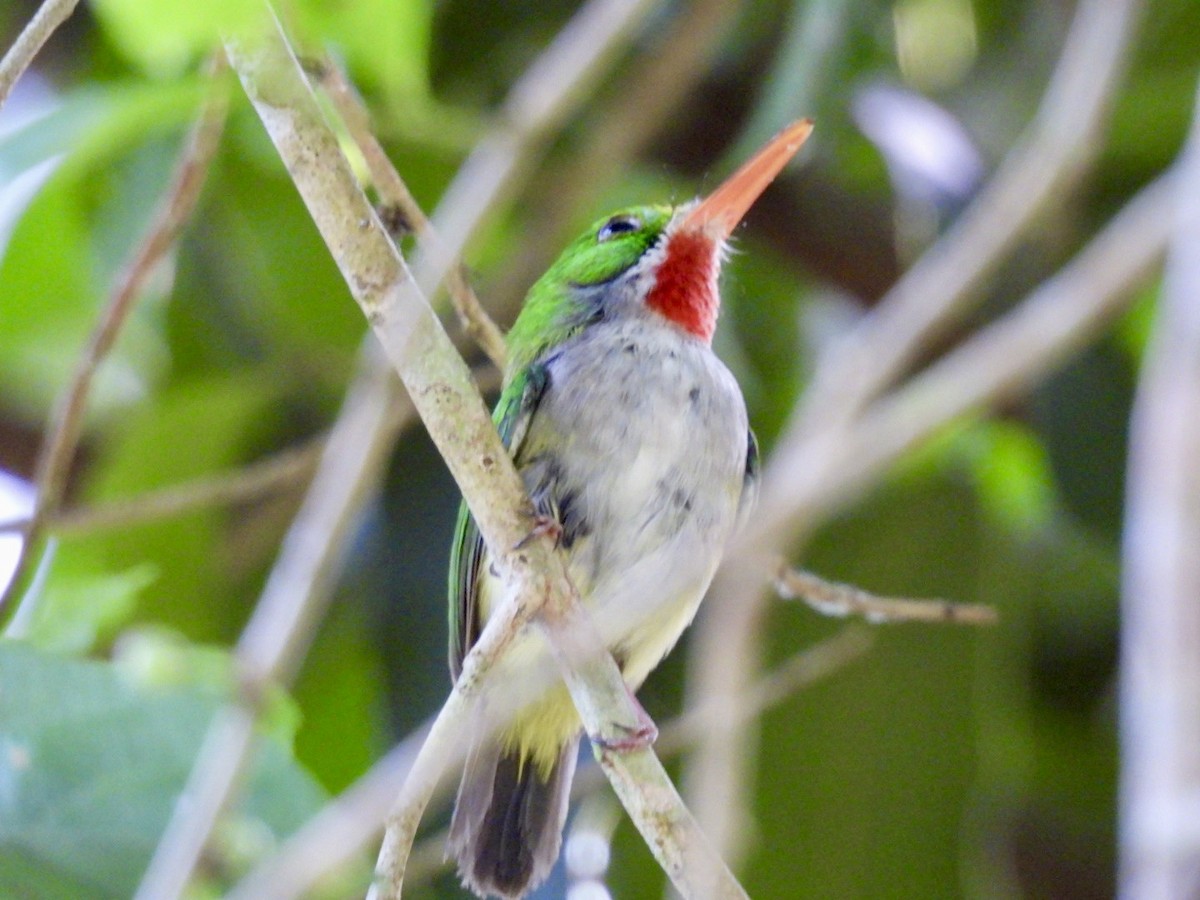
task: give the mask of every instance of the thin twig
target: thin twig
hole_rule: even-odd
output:
[[[95,373],[107,355],[156,266],[173,245],[195,206],[224,125],[227,103],[226,91],[214,76],[224,64],[222,57],[215,57],[210,66],[214,85],[183,145],[176,171],[153,222],[124,270],[75,365],[71,382],[56,404],[38,460],[35,481],[36,492],[31,521],[8,588],[0,597],[0,616],[21,586],[45,521],[57,511],[65,492],[71,463],[81,437],[87,401]],[[35,602],[31,594],[26,602]]]
[[[851,585],[828,581],[810,572],[791,568],[785,561],[781,561],[775,580],[776,590],[783,599],[801,599],[820,614],[840,617],[852,615],[861,616],[873,623],[908,621],[913,622],[944,623],[966,625],[991,625],[999,621],[995,609],[989,605],[949,602],[945,600],[881,597]]]
[[[2,108],[16,83],[50,36],[73,12],[79,0],[45,0],[0,62],[0,108]]]
[[[318,72],[319,82],[334,106],[363,157],[381,199],[423,243],[438,242],[438,238],[432,226],[371,129],[369,115],[361,99],[342,70],[333,59],[326,57],[321,61]],[[470,285],[464,265],[460,261],[451,267],[446,279],[446,287],[464,332],[482,349],[500,372],[505,369],[506,349],[503,333],[487,313]]]
[[[1179,163],[1173,233],[1156,322],[1147,348],[1132,414],[1123,552],[1121,658],[1120,895],[1125,898],[1196,897],[1200,891],[1200,695],[1200,487],[1200,239],[1200,96],[1197,92],[1190,139]]]
[[[143,524],[174,517],[204,508],[249,501],[305,482],[313,473],[325,439],[321,436],[295,448],[289,448],[230,472],[204,476],[176,485],[97,505],[61,510],[45,519],[44,530],[59,536],[73,536]],[[0,533],[27,533],[32,524],[32,517],[26,516],[0,522]]]

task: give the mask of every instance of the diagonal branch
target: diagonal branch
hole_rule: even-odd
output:
[[[73,12],[79,0],[45,0],[38,10],[0,61],[0,108],[2,108],[16,83],[50,36]]]
[[[472,697],[492,664],[519,629],[541,610],[549,626],[573,620],[572,590],[561,561],[546,540],[525,543],[530,521],[528,501],[469,376],[425,299],[421,285],[437,285],[458,247],[427,249],[417,279],[412,278],[355,180],[281,32],[276,28],[254,42],[229,42],[226,48],[252,102],[344,276],[465,495],[492,552],[497,571],[511,598],[489,622],[405,784],[412,786],[390,819],[375,887],[391,897],[399,893],[411,833],[445,761],[428,752],[438,735],[462,726]],[[140,897],[177,896],[189,879],[217,816],[230,797],[250,739],[256,691],[271,677],[285,677],[298,656],[295,645],[301,611],[291,605],[272,629],[267,615],[256,614],[237,649],[250,687],[246,701],[222,712],[209,736],[225,734],[234,754],[201,758],[190,782],[199,794],[181,803],[141,889]],[[628,33],[644,3],[592,2],[563,34],[507,106],[511,121],[527,129],[531,141],[544,139],[547,127],[569,109],[570,87],[591,76],[613,44],[594,43],[593,25],[611,40]],[[482,218],[485,204],[502,195],[518,170],[519,132],[510,127],[475,153],[456,185],[472,184],[472,172],[483,174],[465,206],[450,205],[446,218],[468,227],[441,230],[462,243]],[[742,896],[731,875],[708,853],[677,799],[655,805],[658,822],[672,822],[653,847],[687,894],[698,895],[673,860],[703,857],[701,869],[723,884],[720,895]],[[582,660],[597,685],[588,683],[582,694],[594,701],[584,714],[589,730],[599,735],[637,717],[612,658],[595,648]],[[327,558],[340,544],[339,535],[293,528],[284,553],[296,550]],[[648,789],[669,801],[671,789],[661,766],[647,775],[646,752],[629,764],[614,761],[615,770],[657,778]],[[320,589],[333,566],[316,569],[307,566]],[[566,674],[579,696],[581,678],[571,669]],[[313,491],[324,485],[319,471]]]
[[[905,273],[863,322],[829,352],[817,372],[799,421],[804,429],[817,431],[855,416],[872,400],[891,385],[943,329],[980,298],[980,287],[1038,216],[1076,184],[1095,155],[1144,5],[1142,0],[1081,0],[1057,66],[1033,123],[952,228]]]
[[[371,129],[368,112],[343,71],[333,60],[327,57],[320,63],[318,79],[366,161],[373,183],[387,209],[395,212],[408,229],[423,243],[437,242],[438,238],[428,218],[414,198]],[[463,329],[480,347],[501,372],[505,367],[506,349],[503,334],[484,309],[469,283],[465,267],[461,262],[452,266],[446,278],[446,286]]]
[[[0,598],[0,615],[21,587],[45,521],[57,511],[64,496],[72,460],[81,437],[86,406],[94,375],[111,349],[119,333],[157,264],[170,250],[195,206],[224,124],[227,101],[224,85],[215,84],[184,144],[174,176],[156,216],[117,283],[80,356],[69,385],[56,404],[39,457],[35,479],[36,494],[32,517],[9,585]],[[225,63],[216,57],[210,67],[214,75]],[[30,621],[29,610],[24,610],[20,619]]]

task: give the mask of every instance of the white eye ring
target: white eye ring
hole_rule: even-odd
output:
[[[618,235],[640,230],[643,225],[638,218],[631,216],[618,215],[607,221],[600,229],[597,234],[597,242],[602,243]]]

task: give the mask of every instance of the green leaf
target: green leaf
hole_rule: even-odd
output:
[[[24,645],[0,642],[0,872],[0,894],[44,899],[130,897],[138,882],[190,770],[217,701],[192,690],[151,690],[129,680],[108,664],[56,658]],[[254,764],[244,802],[225,829],[259,834],[261,850],[269,847],[300,825],[325,800],[322,792],[279,742],[263,740]]]
[[[71,571],[58,573],[52,584],[48,583],[32,617],[28,633],[29,640],[44,650],[64,653],[83,653],[92,648],[98,640],[111,634],[133,614],[138,595],[157,578],[157,568],[149,564],[139,564],[119,572]]]
[[[92,0],[92,9],[108,38],[124,57],[150,75],[161,78],[180,74],[218,46],[225,36],[240,34],[263,19],[263,5],[255,0],[208,0],[204,4],[184,0]]]
[[[67,380],[111,282],[152,215],[177,153],[173,141],[165,139],[192,115],[199,93],[195,82],[168,88],[121,87],[81,91],[67,100],[61,108],[0,141],[0,184],[59,153],[66,154],[19,218],[0,260],[0,386],[7,401],[29,417],[40,419]],[[166,361],[153,306],[143,301],[138,305],[108,361],[97,374],[89,407],[94,413],[138,398]]]
[[[120,427],[100,443],[83,492],[85,502],[117,501],[204,475],[231,469],[245,459],[248,444],[273,423],[271,417],[281,386],[260,371],[246,370],[178,384],[152,398],[119,423]],[[152,563],[161,575],[142,595],[138,612],[152,619],[169,621],[194,639],[206,640],[231,635],[235,622],[242,622],[247,597],[236,589],[255,591],[255,586],[239,583],[240,572],[229,563],[235,556],[245,564],[248,548],[228,543],[236,541],[235,523],[225,507],[196,509],[166,520],[62,540],[59,552],[60,561],[79,554],[94,568],[114,569]],[[51,583],[57,575],[57,567],[51,570]]]
[[[301,0],[290,7],[295,16],[294,21],[301,34],[310,35],[323,46],[330,46],[346,63],[355,81],[364,89],[382,92],[391,103],[425,100],[428,89],[428,63],[432,25],[432,4],[426,0],[358,0],[352,3],[330,3],[325,0]]]

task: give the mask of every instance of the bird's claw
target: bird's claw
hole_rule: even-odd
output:
[[[593,744],[607,751],[622,752],[631,752],[651,746],[658,737],[658,728],[631,691],[629,695],[635,709],[637,720],[633,726],[617,722],[610,723],[612,730],[620,733],[613,735],[589,735]]]
[[[517,544],[514,549],[519,550],[523,549],[535,539],[544,536],[551,536],[556,549],[560,546],[564,529],[560,523],[554,516],[542,514],[535,514],[532,528]]]

